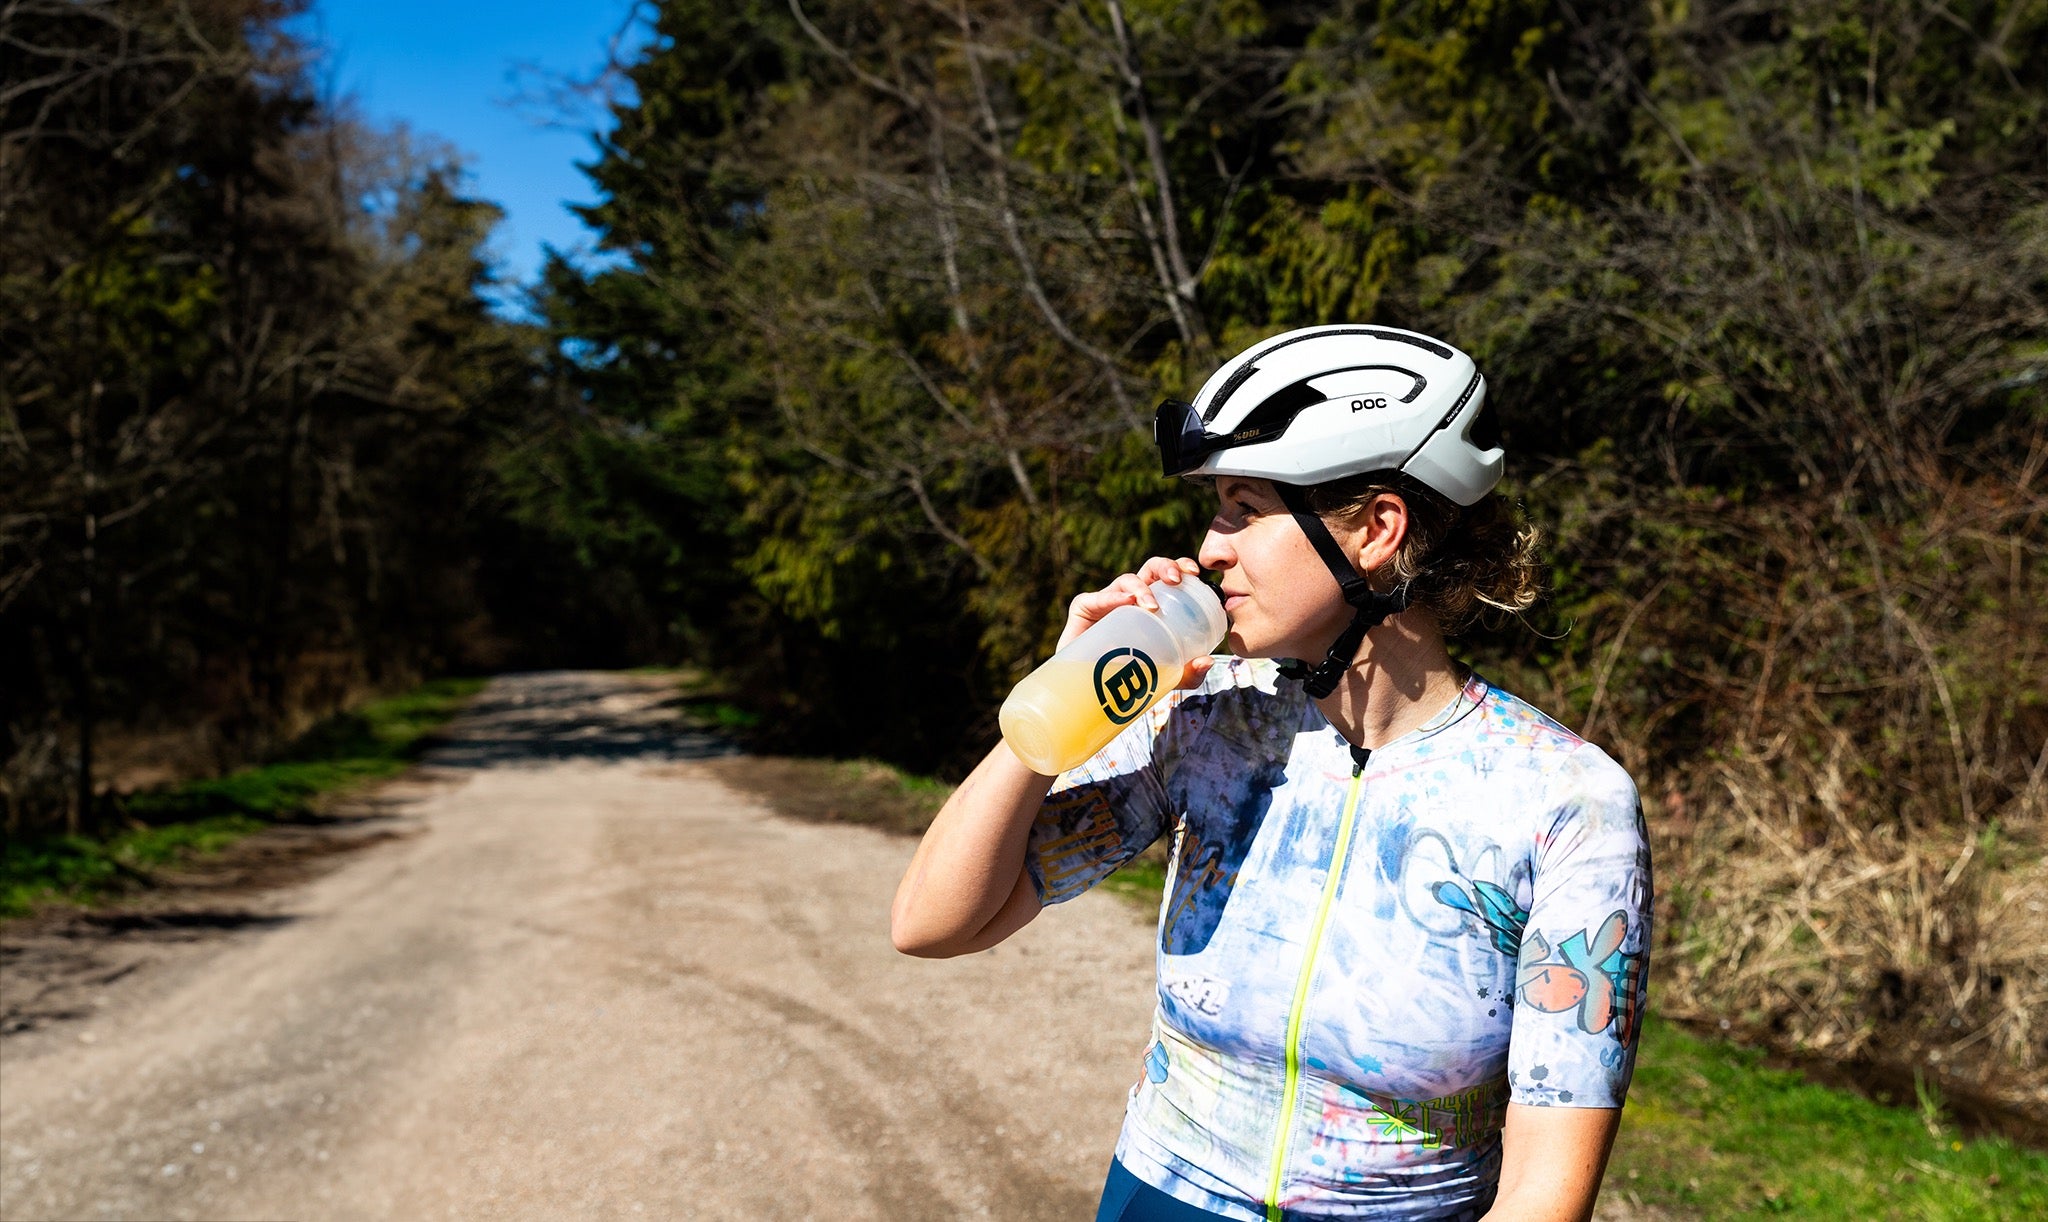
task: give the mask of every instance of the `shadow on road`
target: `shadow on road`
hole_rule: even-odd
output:
[[[0,944],[0,974],[7,982],[0,994],[0,1038],[94,1015],[105,1002],[104,988],[137,972],[170,946],[197,942],[234,931],[278,929],[296,921],[296,916],[225,905],[204,908],[99,912],[50,912],[10,923]]]
[[[154,912],[147,911],[80,914],[71,936],[80,936],[88,931],[117,935],[140,935],[146,938],[178,939],[182,936],[196,936],[201,933],[249,928],[278,928],[297,919],[290,915],[254,912],[246,909],[204,909]]]
[[[633,761],[676,762],[717,758],[740,754],[739,746],[717,734],[687,726],[676,717],[672,683],[653,683],[643,690],[619,692],[611,675],[604,684],[584,675],[557,672],[504,676],[468,707],[460,723],[426,760],[431,767],[452,769],[537,768],[575,760],[612,763]]]

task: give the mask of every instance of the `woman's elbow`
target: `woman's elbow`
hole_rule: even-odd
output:
[[[990,912],[985,912],[988,896],[975,903],[933,902],[931,894],[912,887],[901,890],[890,908],[891,944],[901,953],[924,958],[951,958],[984,950],[1008,938],[1037,916],[1041,905],[1029,875],[1021,871],[1006,897]]]
[[[962,953],[957,940],[918,926],[915,922],[896,916],[892,918],[890,932],[892,945],[900,953],[918,958],[938,959],[954,957]]]
[[[957,933],[932,920],[932,914],[920,911],[916,905],[899,896],[890,909],[890,936],[893,947],[900,953],[921,958],[949,958],[961,952],[954,947],[960,940]]]

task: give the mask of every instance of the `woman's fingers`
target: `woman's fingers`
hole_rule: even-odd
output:
[[[1176,583],[1181,575],[1176,561],[1162,557],[1151,557],[1142,564],[1135,575],[1139,579],[1147,584],[1162,580]]]
[[[1200,565],[1191,558],[1151,557],[1133,574],[1128,574],[1118,582],[1133,581],[1140,592],[1138,605],[1150,610],[1158,610],[1157,603],[1147,588],[1156,581],[1178,586],[1185,578],[1201,573]]]
[[[1188,665],[1181,680],[1177,687],[1181,689],[1192,689],[1200,686],[1214,664],[1215,660],[1213,656],[1204,656],[1193,659]]]
[[[1177,584],[1187,576],[1198,575],[1201,571],[1199,564],[1193,559],[1186,557],[1173,558],[1152,557],[1141,566],[1137,575],[1146,583],[1163,580],[1171,584]]]
[[[1131,589],[1113,583],[1103,590],[1079,594],[1070,603],[1067,625],[1056,648],[1062,648],[1118,607],[1132,604],[1137,601],[1137,593]]]
[[[1142,586],[1124,584],[1123,578],[1099,591],[1078,595],[1070,605],[1070,617],[1077,616],[1091,622],[1099,619],[1118,607],[1137,602]]]
[[[1119,606],[1136,605],[1149,611],[1157,611],[1160,607],[1147,588],[1154,582],[1165,581],[1173,585],[1201,572],[1199,564],[1191,558],[1151,557],[1136,572],[1122,574],[1101,590],[1079,594],[1070,601],[1067,631],[1062,634],[1061,647]]]

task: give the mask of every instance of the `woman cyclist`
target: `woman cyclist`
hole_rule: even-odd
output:
[[[1581,1219],[1589,1217],[1633,1065],[1649,945],[1650,866],[1635,787],[1613,760],[1516,697],[1453,663],[1443,642],[1488,606],[1519,612],[1534,599],[1532,542],[1495,491],[1504,456],[1486,430],[1484,381],[1467,355],[1427,336],[1385,327],[1325,326],[1276,335],[1222,366],[1190,404],[1164,403],[1154,430],[1168,474],[1212,480],[1219,506],[1196,560],[1158,558],[1071,603],[1062,648],[1119,605],[1155,606],[1146,586],[1218,574],[1232,656],[1196,662],[1177,689],[1091,759],[1058,779],[1033,773],[1000,743],[953,795],[920,844],[892,906],[892,937],[903,952],[943,957],[987,949],[1167,836],[1172,862],[1159,919],[1155,1027],[1119,1138],[1097,1219]]]

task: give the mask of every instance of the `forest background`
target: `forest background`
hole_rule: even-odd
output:
[[[994,704],[1052,644],[1066,599],[1153,554],[1189,553],[1208,517],[1201,491],[1160,479],[1146,424],[1159,396],[1189,393],[1228,354],[1277,329],[1346,319],[1445,335],[1478,357],[1512,458],[1506,490],[1548,535],[1553,591],[1529,623],[1495,624],[1459,646],[1463,657],[1610,749],[1640,782],[1659,860],[1655,1006],[1785,1050],[1920,1072],[2048,1116],[2048,427],[2048,4],[2035,0],[1492,0],[1473,2],[667,0],[644,6],[655,35],[617,78],[616,125],[590,164],[602,261],[550,260],[526,323],[489,312],[491,202],[467,196],[453,155],[366,125],[314,88],[316,52],[286,33],[299,0],[0,0],[0,794],[9,841],[103,832],[139,815],[134,790],[258,760],[329,711],[435,673],[687,661],[718,673],[777,745],[956,775],[992,740]]]

